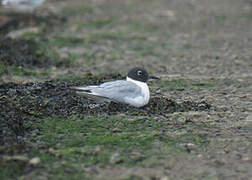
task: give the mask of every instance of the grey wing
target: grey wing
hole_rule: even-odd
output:
[[[90,89],[92,93],[98,94],[98,95],[109,98],[110,99],[118,102],[125,103],[125,97],[132,98],[133,98],[141,94],[141,88],[134,83],[127,81],[119,80],[117,81],[116,81],[104,83],[100,85]]]

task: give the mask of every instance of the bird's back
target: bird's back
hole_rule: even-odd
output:
[[[140,95],[141,95],[141,88],[134,83],[128,81],[120,80],[116,80],[118,81],[107,82],[102,84],[98,86],[88,86],[91,93],[108,98],[112,100],[117,102],[126,103],[125,100],[128,98],[134,98]]]

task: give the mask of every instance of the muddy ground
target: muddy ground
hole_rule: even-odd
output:
[[[109,0],[66,1],[62,0],[49,0],[32,15],[7,10],[0,7],[0,153],[0,179],[144,179],[159,180],[182,179],[228,179],[252,180],[252,67],[252,3],[248,0],[237,1],[233,0],[212,1],[202,0],[160,0],[156,1],[144,0],[135,1]],[[144,66],[151,74],[161,77],[160,81],[150,81],[151,98],[147,107],[135,108],[125,105],[113,103],[105,104],[97,104],[91,100],[76,95],[69,87],[79,85],[97,84],[115,79],[124,79],[128,70],[135,66]]]

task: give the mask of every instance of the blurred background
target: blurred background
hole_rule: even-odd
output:
[[[218,76],[233,76],[250,73],[251,65],[251,56],[252,4],[249,0],[236,1],[224,0],[220,1],[194,0],[187,1],[181,0],[161,0],[157,1],[145,0],[132,1],[128,0],[123,1],[107,0],[76,0],[72,1],[56,0],[22,0],[27,2],[18,4],[16,0],[2,1],[0,13],[0,34],[1,38],[0,57],[1,66],[0,73],[2,82],[21,79],[25,81],[31,78],[45,79],[72,73],[81,73],[89,71],[100,73],[105,72],[118,72],[118,70],[125,72],[136,65],[146,67],[149,71],[164,74],[175,74]]]

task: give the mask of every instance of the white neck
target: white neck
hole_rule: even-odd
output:
[[[139,81],[133,79],[129,77],[126,77],[126,81],[129,81],[134,83],[140,86],[147,83]]]
[[[131,78],[127,77],[126,80],[127,81],[133,82],[134,83],[140,87],[141,88],[142,98],[145,100],[141,101],[142,103],[143,104],[139,104],[139,107],[143,105],[147,104],[150,98],[150,95],[149,88],[147,84],[147,83],[135,80],[134,80]]]

